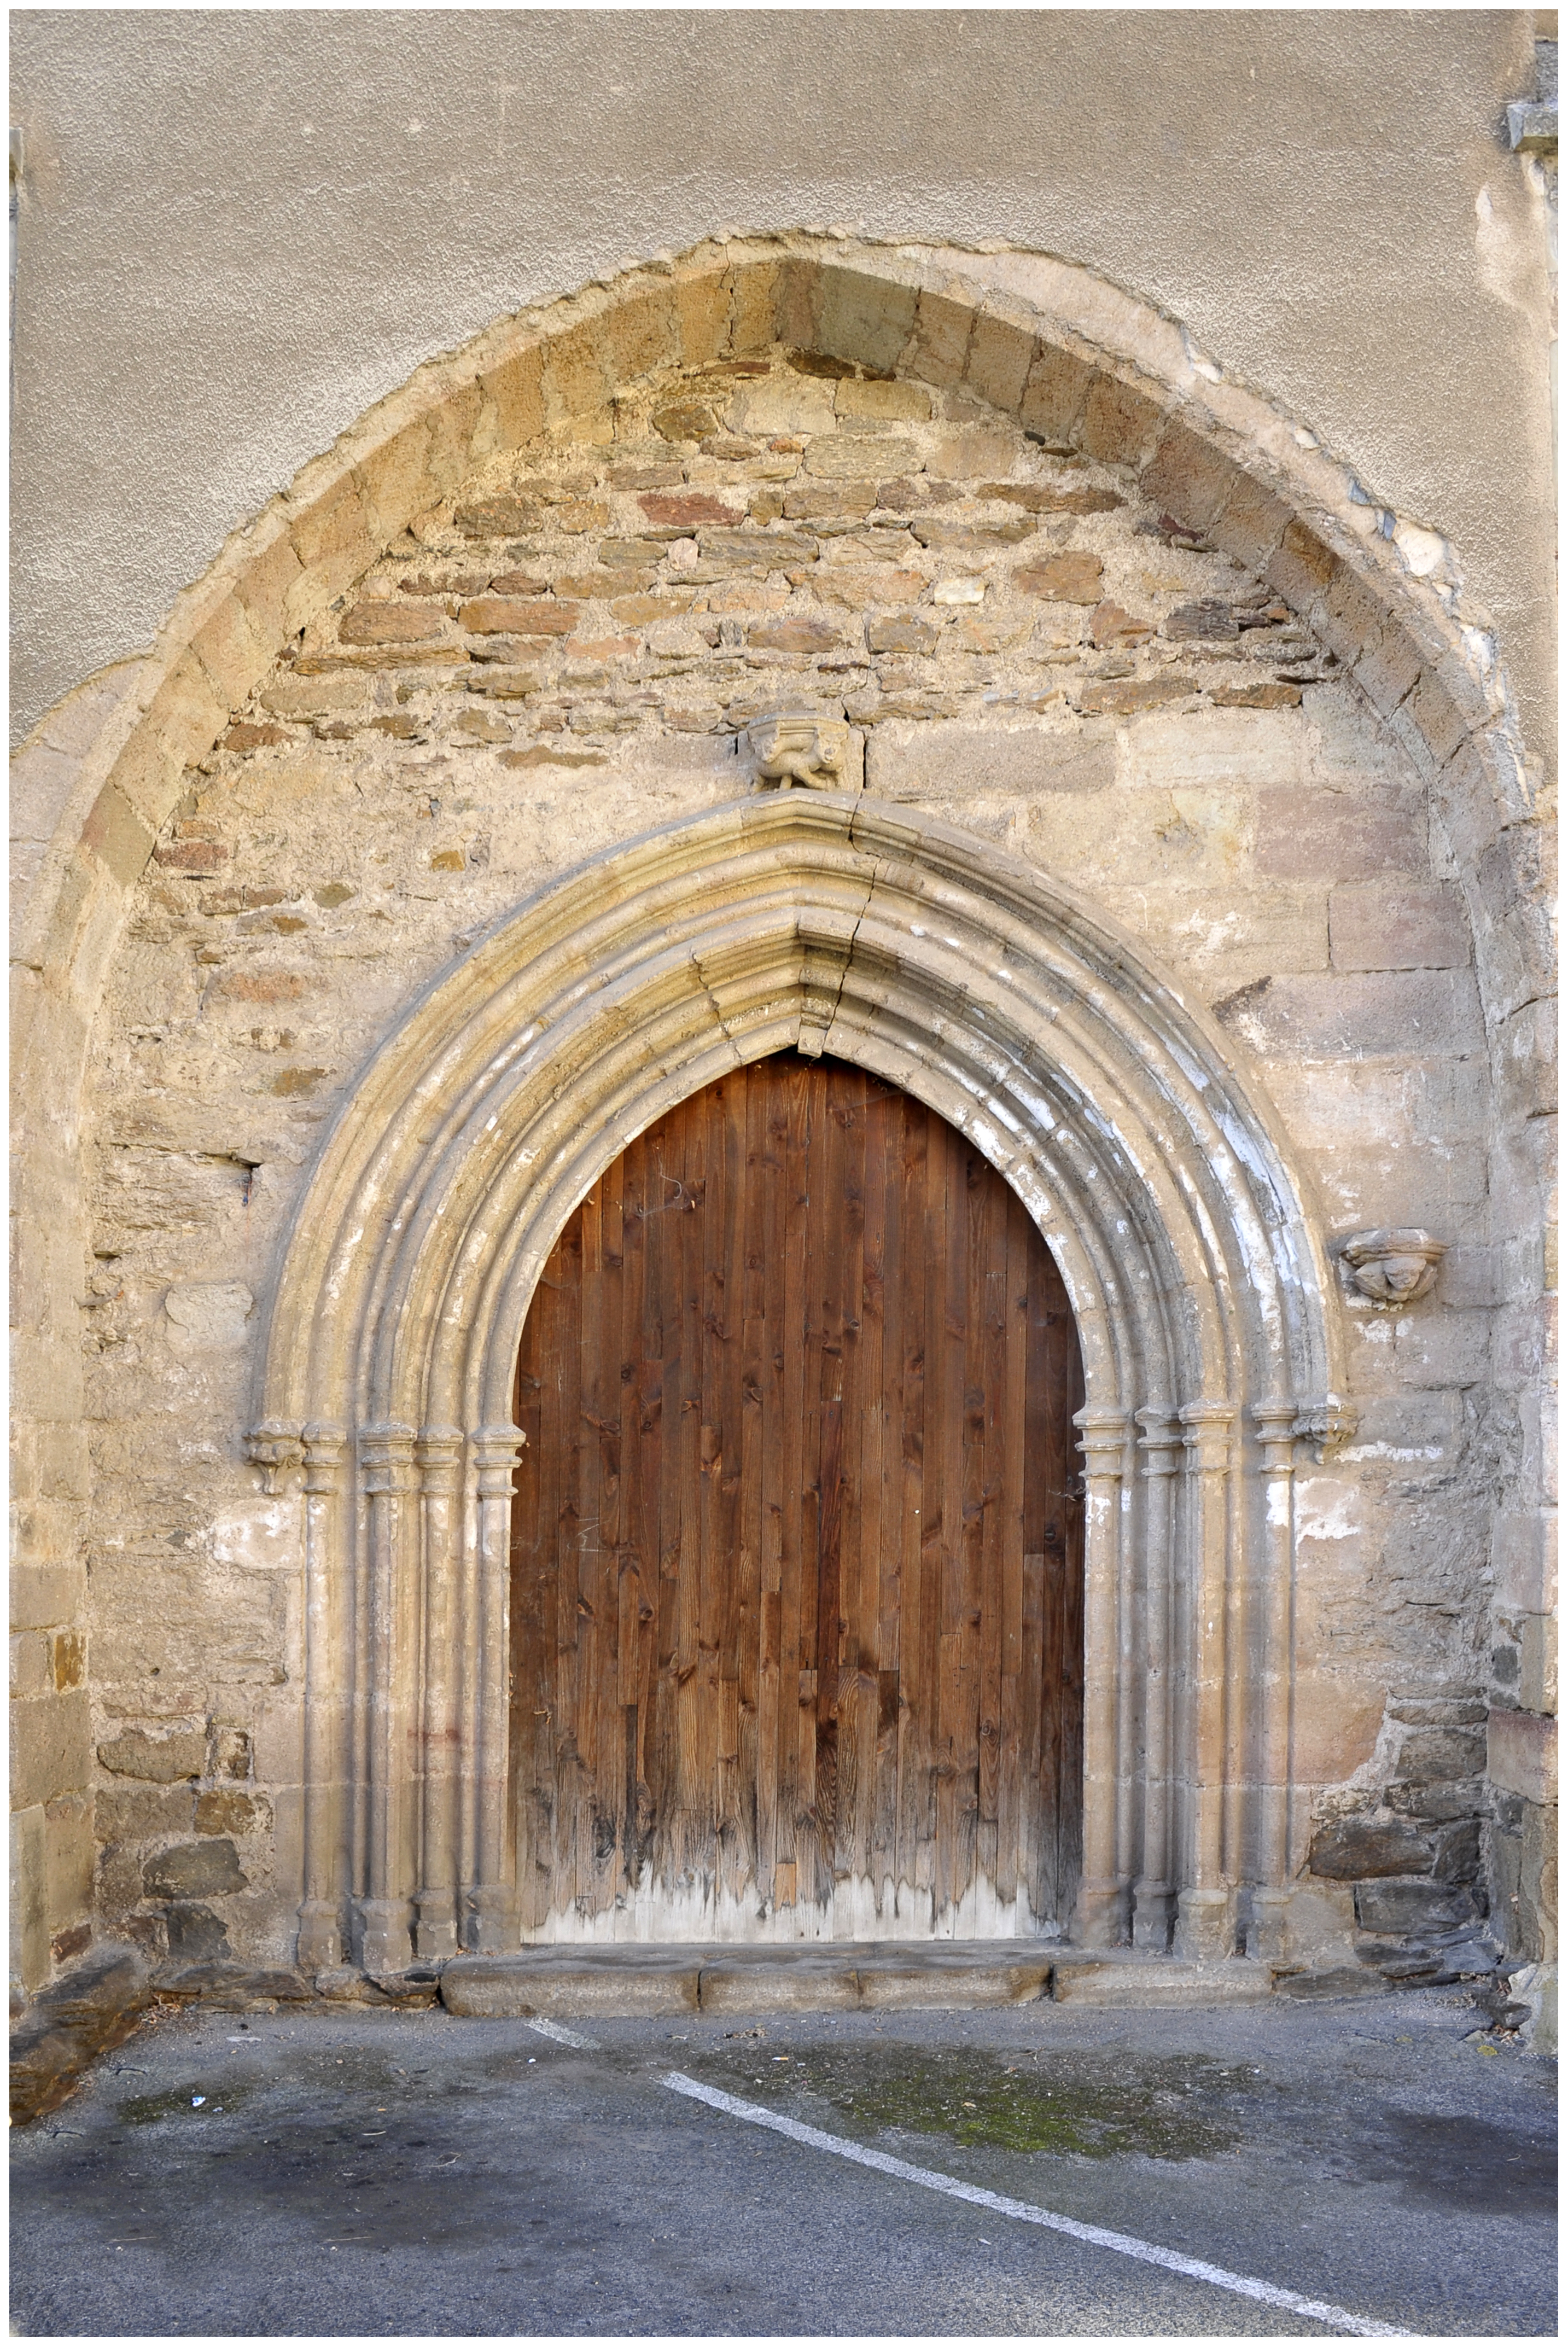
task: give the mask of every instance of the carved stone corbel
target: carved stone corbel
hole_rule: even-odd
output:
[[[761,787],[797,787],[824,791],[856,791],[862,786],[860,739],[843,720],[807,709],[773,712],[754,721],[746,731],[755,783]]]
[[[1420,1229],[1382,1229],[1354,1233],[1342,1241],[1339,1248],[1354,1287],[1362,1296],[1383,1307],[1398,1307],[1428,1295],[1435,1282],[1438,1266],[1447,1251],[1447,1244]]]
[[[245,1442],[247,1457],[262,1471],[265,1491],[275,1497],[286,1490],[288,1474],[303,1465],[306,1454],[301,1425],[267,1419],[247,1433]]]
[[[1300,1404],[1290,1430],[1294,1439],[1308,1443],[1318,1464],[1327,1464],[1352,1440],[1358,1423],[1358,1414],[1337,1397],[1330,1396]]]

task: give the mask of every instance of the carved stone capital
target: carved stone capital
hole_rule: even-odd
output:
[[[415,1455],[425,1492],[432,1494],[454,1494],[460,1486],[464,1438],[460,1428],[436,1426],[422,1429],[417,1439]]]
[[[1293,1467],[1297,1413],[1295,1402],[1286,1399],[1273,1399],[1255,1404],[1251,1413],[1257,1433],[1261,1457],[1258,1471],[1267,1476],[1287,1475]]]
[[[746,732],[755,780],[760,787],[797,787],[824,791],[853,790],[860,787],[851,729],[844,721],[809,709],[774,712],[753,721]]]
[[[1340,1252],[1356,1291],[1383,1307],[1399,1307],[1428,1295],[1435,1283],[1437,1269],[1448,1245],[1423,1229],[1381,1229],[1354,1233],[1340,1243]]]
[[[1228,1403],[1202,1400],[1184,1406],[1179,1412],[1190,1466],[1195,1473],[1222,1473],[1228,1466],[1236,1412]]]
[[[415,1430],[403,1423],[388,1422],[364,1429],[360,1435],[359,1452],[363,1489],[369,1497],[382,1497],[412,1492],[416,1487],[415,1466]]]
[[[1126,1446],[1132,1420],[1122,1411],[1084,1409],[1076,1413],[1072,1423],[1081,1430],[1078,1447],[1084,1459],[1085,1479],[1119,1479],[1124,1471]]]
[[[1134,1415],[1143,1430],[1137,1446],[1143,1459],[1143,1472],[1146,1478],[1173,1477],[1180,1469],[1184,1438],[1177,1413],[1165,1405],[1142,1407]]]
[[[1327,1462],[1352,1440],[1358,1422],[1357,1413],[1337,1397],[1331,1395],[1299,1405],[1291,1429],[1296,1439],[1309,1443],[1319,1464]]]
[[[512,1478],[518,1454],[526,1440],[522,1430],[514,1425],[493,1425],[479,1429],[469,1439],[477,1471],[477,1488],[479,1498],[509,1497],[513,1490]]]
[[[338,1479],[347,1447],[346,1430],[340,1425],[319,1421],[307,1424],[302,1430],[305,1468],[303,1487],[307,1494],[313,1496],[331,1495],[338,1490]]]
[[[268,1419],[248,1432],[245,1440],[247,1457],[262,1471],[265,1491],[273,1496],[284,1491],[289,1472],[303,1464],[305,1454],[300,1425]]]

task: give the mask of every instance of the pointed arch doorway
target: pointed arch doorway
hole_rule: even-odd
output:
[[[524,1941],[1017,1936],[1066,1927],[1077,1885],[1081,1837],[1083,1532],[1071,1417],[1084,1399],[1077,1332],[1057,1266],[1015,1192],[938,1113],[858,1066],[786,1051],[736,1071],[664,1114],[608,1168],[561,1233],[534,1296],[518,1358],[516,1420],[524,1430],[512,1531],[512,1776],[521,1930]]]

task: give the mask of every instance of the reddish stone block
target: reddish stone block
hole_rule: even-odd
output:
[[[692,529],[704,523],[739,524],[743,517],[740,508],[707,492],[697,490],[671,494],[648,493],[638,499],[649,520],[656,526]]]
[[[221,749],[242,753],[261,747],[277,745],[286,742],[291,738],[284,729],[274,724],[245,723],[231,724],[220,740],[219,745]]]
[[[1270,710],[1299,706],[1302,699],[1302,687],[1283,681],[1271,680],[1235,687],[1209,687],[1207,697],[1216,707]]]
[[[1258,791],[1255,866],[1261,876],[1288,879],[1356,880],[1388,872],[1423,876],[1430,865],[1425,813],[1418,804],[1373,800],[1354,794],[1305,790],[1292,784],[1266,785]]]
[[[1198,689],[1194,676],[1168,672],[1158,678],[1092,681],[1083,684],[1079,696],[1079,708],[1084,715],[1111,714],[1132,714],[1180,701]]]
[[[1087,395],[1080,436],[1084,452],[1102,461],[1139,466],[1154,443],[1163,411],[1154,401],[1109,375],[1097,375]]]
[[[456,527],[466,537],[476,539],[515,538],[537,527],[540,514],[537,505],[509,493],[456,508],[454,517]]]
[[[154,851],[154,860],[166,869],[195,876],[208,875],[218,871],[231,859],[232,850],[227,846],[217,842],[197,841],[177,841],[158,846]]]
[[[785,653],[813,653],[835,648],[843,641],[838,631],[824,620],[793,619],[768,625],[753,627],[748,631],[747,641],[751,647]]]
[[[570,634],[575,630],[579,614],[579,607],[547,598],[515,600],[487,598],[463,605],[460,614],[461,624],[471,632],[485,634],[513,633],[548,636]]]
[[[1154,633],[1151,623],[1138,618],[1112,600],[1097,604],[1091,614],[1090,624],[1091,641],[1099,649],[1132,647],[1147,642]]]
[[[1082,550],[1071,550],[1013,572],[1014,584],[1027,593],[1051,600],[1092,605],[1100,600],[1103,566],[1099,557]]]
[[[868,648],[875,652],[928,653],[936,650],[940,635],[939,627],[907,616],[897,616],[871,622],[868,632]]]
[[[1019,407],[1019,420],[1025,432],[1046,444],[1065,448],[1096,376],[1093,367],[1063,351],[1047,348],[1033,361]]]
[[[1159,510],[1204,533],[1235,487],[1238,477],[1234,465],[1184,426],[1166,421],[1142,475],[1141,490]]]
[[[1062,489],[1047,484],[1000,481],[978,483],[973,494],[983,499],[1009,502],[1034,513],[1062,512],[1084,515],[1115,511],[1127,501],[1114,491],[1098,487]]]
[[[439,606],[389,600],[373,600],[361,603],[345,614],[339,625],[338,641],[349,644],[375,644],[425,641],[440,633],[444,614]]]
[[[1371,883],[1339,887],[1329,897],[1330,958],[1335,969],[1359,970],[1461,968],[1470,961],[1470,938],[1460,891],[1450,884]]]

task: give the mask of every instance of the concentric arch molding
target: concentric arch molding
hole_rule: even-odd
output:
[[[507,1420],[517,1348],[536,1279],[567,1217],[620,1150],[673,1104],[735,1066],[788,1046],[856,1061],[908,1090],[961,1129],[1020,1194],[1058,1257],[1080,1322],[1091,1408],[1122,1409],[1201,1395],[1333,1410],[1340,1383],[1326,1256],[1274,1118],[1241,1081],[1223,1036],[1122,934],[1064,887],[951,826],[856,796],[789,791],[672,825],[592,861],[522,906],[424,996],[373,1060],[339,1116],[296,1218],[272,1305],[259,1419],[273,1434],[311,1422],[490,1425]]]

